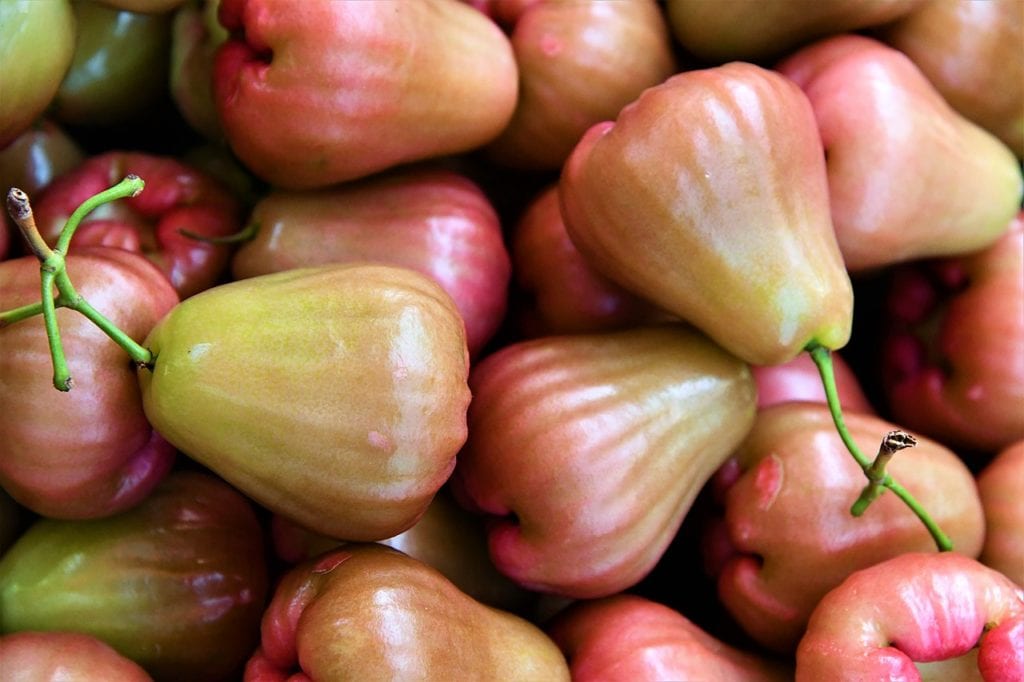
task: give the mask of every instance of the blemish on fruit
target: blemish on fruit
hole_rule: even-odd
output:
[[[784,468],[780,458],[774,453],[761,461],[756,468],[754,474],[754,488],[757,493],[757,501],[759,509],[764,510],[770,509],[781,489],[784,477]]]
[[[386,435],[374,430],[373,430],[368,433],[368,442],[372,447],[383,450],[390,451],[392,448],[392,440]]]

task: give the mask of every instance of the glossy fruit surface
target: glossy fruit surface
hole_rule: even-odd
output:
[[[474,365],[470,383],[474,397],[469,409],[469,439],[458,460],[453,483],[464,504],[494,517],[489,524],[490,554],[500,571],[530,589],[581,598],[609,595],[636,584],[658,561],[704,483],[746,434],[754,418],[755,391],[747,366],[694,330],[679,324],[596,334],[540,338],[507,346]]]
[[[452,471],[456,453],[466,439],[468,356],[462,320],[449,296],[432,279],[403,268],[356,263],[290,270],[220,285],[183,301],[153,329],[145,343],[157,357],[153,370],[139,370],[145,413],[156,429],[181,450],[210,468],[260,503],[310,529],[339,539],[360,540],[389,538],[414,524]]]
[[[177,472],[168,477],[144,502],[132,510],[104,519],[85,521],[38,520],[0,560],[0,631],[76,631],[99,638],[161,680],[221,680],[237,669],[254,646],[268,583],[262,531],[251,503],[217,478],[196,472]]]
[[[296,189],[321,187],[371,174],[402,163],[467,151],[492,140],[506,125],[516,104],[517,68],[509,41],[492,21],[468,5],[450,0],[292,3],[288,12],[280,12],[272,0],[222,0],[219,16],[222,24],[234,34],[219,51],[214,72],[215,97],[224,131],[233,150],[252,171],[277,187]]]
[[[322,555],[289,571],[280,582],[262,623],[262,645],[247,665],[246,680],[282,679],[298,667],[298,675],[316,680],[408,679],[569,680],[569,674],[564,658],[552,641],[536,626],[514,615],[487,607],[465,595],[436,570],[393,549],[377,545],[353,545]]]
[[[43,320],[39,315],[0,329],[0,395],[6,396],[0,416],[0,483],[22,504],[36,512],[58,518],[91,518],[121,511],[139,502],[168,471],[175,456],[173,448],[153,430],[142,411],[142,398],[130,358],[101,331],[82,315],[66,309],[57,309],[57,317],[74,387],[67,393],[54,390],[51,380],[53,369]],[[92,247],[77,249],[65,259],[77,291],[132,338],[143,339],[160,318],[178,302],[177,295],[160,272],[142,257],[119,249]],[[39,301],[39,262],[30,255],[0,263],[0,311]]]
[[[827,407],[818,403],[785,403],[762,409],[749,436],[735,452],[743,473],[726,492],[724,524],[734,554],[719,568],[718,587],[721,601],[748,633],[764,646],[784,652],[794,649],[818,600],[853,571],[902,553],[930,550],[934,541],[915,515],[892,492],[873,502],[861,517],[853,517],[849,510],[868,480],[839,439]],[[971,472],[956,454],[938,443],[920,438],[916,447],[897,453],[887,468],[891,475],[911,492],[951,537],[956,551],[974,558],[981,552],[985,520]],[[852,435],[868,451],[896,426],[872,415],[850,412],[845,418]]]
[[[566,163],[559,186],[563,217],[570,237],[598,271],[699,328],[732,353],[752,364],[777,364],[791,359],[812,341],[833,350],[844,346],[850,336],[853,290],[840,255],[830,217],[824,157],[808,100],[793,83],[776,73],[751,64],[734,63],[718,67],[680,73],[648,91],[622,111],[616,121],[592,126]]]

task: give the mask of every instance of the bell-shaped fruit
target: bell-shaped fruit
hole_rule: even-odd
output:
[[[329,680],[406,679],[449,680],[534,680],[552,682],[570,679],[565,659],[555,644],[537,626],[517,616],[485,606],[464,594],[438,571],[396,550],[378,545],[350,545],[321,556],[292,569],[282,579],[263,618],[261,647],[248,662],[245,680],[283,679],[297,668],[300,672],[293,679]]]
[[[1021,494],[1024,489],[1024,440],[1020,440],[1000,451],[977,476],[978,489],[986,520],[986,532],[984,545],[979,560],[983,563],[1001,572],[1019,585],[1024,587],[1024,506],[1021,502]]]
[[[484,145],[499,134],[513,114],[517,93],[517,68],[511,45],[501,29],[482,13],[458,0],[298,2],[281,12],[276,0],[221,0],[219,20],[234,35],[219,49],[214,71],[215,98],[225,134],[234,152],[252,171],[275,186],[292,189],[321,187],[365,176],[408,162],[464,152]]]
[[[792,671],[782,664],[736,648],[711,636],[680,613],[662,604],[639,596],[620,594],[600,599],[573,603],[544,627],[570,660],[573,682],[635,682],[643,680],[705,680],[723,682],[782,682],[792,679]]]
[[[822,597],[855,570],[903,553],[930,550],[934,541],[916,516],[891,492],[874,501],[860,517],[851,516],[850,508],[867,482],[863,471],[850,456],[835,430],[830,413],[821,403],[785,403],[762,409],[751,432],[736,453],[742,473],[725,494],[724,528],[735,554],[721,566],[718,584],[720,599],[739,624],[761,645],[780,651],[793,651],[815,606]],[[935,442],[920,437],[916,446],[896,454],[887,471],[903,484],[951,537],[956,551],[976,558],[982,547],[985,520],[972,473],[955,453]],[[876,443],[897,427],[877,417],[860,413],[849,413],[846,422],[853,439],[861,443]]]
[[[656,0],[632,0],[628,2],[605,2],[601,0],[545,1],[519,5],[516,17],[503,17],[513,22],[510,38],[519,70],[519,93],[514,114],[500,136],[486,149],[497,162],[523,168],[557,170],[590,125],[613,118],[645,89],[661,82],[677,71],[672,43],[664,16]]]
[[[415,523],[450,474],[466,437],[468,355],[463,322],[450,297],[434,281],[414,271],[394,266],[354,263],[289,270],[221,285],[185,300],[158,323],[145,342],[156,357],[153,368],[139,370],[145,412],[156,429],[183,452],[212,469],[261,504],[314,531],[346,540],[375,540],[393,536]]]
[[[496,518],[489,525],[490,553],[498,569],[529,589],[581,598],[604,596],[626,589],[641,580],[663,555],[702,486],[747,433],[753,421],[756,397],[749,367],[688,326],[676,324],[597,334],[539,338],[506,346],[476,364],[470,378],[474,397],[469,410],[469,439],[460,456],[452,482],[461,502]]]
[[[830,217],[824,156],[809,102],[800,89],[781,75],[751,64],[734,63],[714,68],[683,72],[648,90],[621,112],[617,120],[592,126],[566,162],[559,185],[564,218],[571,239],[596,268],[615,281],[696,326],[729,351],[751,364],[779,364],[792,358],[812,342],[833,350],[843,346],[850,336],[852,317],[852,286],[842,262]]]
[[[1024,49],[1024,9],[1019,0],[987,0],[982,2],[960,1],[929,1],[899,20],[883,27],[879,33],[883,40],[910,57],[947,101],[960,113],[1000,138],[1020,158],[1024,158]]]
[[[268,586],[262,530],[251,503],[228,485],[209,474],[182,471],[170,475],[142,504],[117,516],[87,521],[38,520],[0,560],[0,632],[39,631],[72,631],[96,636],[161,680],[221,680],[238,671],[254,647]]]
[[[907,56],[877,40],[853,34],[822,40],[791,55],[778,66],[779,71],[801,86],[811,101],[826,153],[832,218],[841,251],[848,270],[855,272],[926,257],[964,254],[986,247],[998,239],[1020,207],[1024,183],[1019,160],[1002,142],[952,109]]]
[[[300,192],[275,191],[257,201],[250,218],[258,232],[234,254],[231,270],[237,279],[293,268],[338,262],[373,261],[411,268],[436,280],[453,299],[466,325],[467,343],[472,357],[478,354],[503,321],[507,303],[511,266],[497,213],[480,187],[461,173],[437,168],[404,169],[324,190]]]
[[[68,392],[53,391],[51,357],[43,318],[34,317],[0,328],[0,394],[4,397],[0,416],[0,483],[23,505],[42,515],[58,518],[91,518],[115,513],[137,504],[169,471],[175,455],[174,448],[155,432],[143,413],[142,398],[131,361],[105,334],[84,316],[61,307],[56,314],[75,389]],[[142,256],[114,248],[90,247],[73,250],[64,260],[77,292],[132,338],[142,339],[179,300],[166,278]],[[26,256],[0,263],[0,311],[40,301],[40,263],[34,256]]]
[[[782,402],[801,401],[826,402],[826,395],[818,368],[809,354],[801,354],[784,364],[764,366],[752,366],[751,370],[757,386],[759,408]],[[832,353],[831,357],[837,393],[842,409],[870,413],[874,411],[853,369],[839,353]]]
[[[968,557],[955,553],[915,553],[910,551],[856,572],[827,594],[816,607],[796,653],[796,682],[859,682],[865,680],[922,680],[916,662],[934,662],[960,657],[976,650],[978,670],[984,682],[1016,682],[1024,678],[1024,590],[1001,574]]]
[[[906,264],[894,271],[887,296],[887,325],[882,342],[882,383],[889,410],[901,424],[949,444],[988,455],[1024,437],[1024,239],[1024,212],[1015,217],[1008,231],[991,247],[964,257]]]

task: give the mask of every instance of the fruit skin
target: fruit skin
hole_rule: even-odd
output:
[[[508,613],[487,607],[464,594],[436,570],[392,548],[372,544],[346,546],[298,566],[284,575],[262,620],[262,644],[246,667],[245,681],[284,679],[298,667],[300,679],[331,680],[400,679],[533,680],[570,680],[566,662],[555,644],[534,624]]]
[[[497,162],[520,168],[554,170],[559,169],[589,126],[615,117],[621,108],[636,98],[644,89],[662,82],[678,70],[663,13],[655,0],[634,0],[627,2],[545,0],[518,8],[510,36],[519,72],[519,94],[514,115],[500,135],[487,148],[488,156]]]
[[[577,598],[606,596],[636,584],[653,568],[667,547],[704,483],[746,434],[754,419],[755,391],[747,366],[689,327],[679,324],[595,334],[540,338],[508,345],[475,364],[469,380],[474,397],[469,410],[469,437],[451,481],[458,500],[470,508],[495,517],[489,521],[489,549],[497,569],[529,589]]]
[[[977,664],[984,682],[1014,682],[1024,678],[1024,591],[1001,574],[962,554],[933,553],[906,553],[857,572],[825,596],[815,609],[796,654],[796,682],[877,680],[915,681],[922,679],[913,661],[936,661],[961,656],[980,644]]]
[[[758,409],[777,403],[795,401],[809,401],[825,403],[826,397],[819,371],[810,355],[802,353],[783,365],[752,366],[751,370],[758,388]],[[873,413],[874,409],[860,385],[858,378],[851,367],[839,353],[832,353],[831,357],[838,397],[844,412],[851,411]]]
[[[489,606],[524,615],[537,604],[536,595],[523,589],[498,572],[489,558],[485,528],[482,518],[460,507],[444,486],[433,499],[422,517],[410,529],[378,543],[400,551],[435,568],[467,595]],[[307,531],[279,516],[273,516],[271,526],[274,548],[279,558],[290,564],[297,564],[339,547],[343,542]]]
[[[879,37],[911,58],[953,108],[998,137],[1020,158],[1024,158],[1024,77],[1024,52],[1019,48],[1024,42],[1024,9],[1018,0],[990,0],[986,2],[928,2],[896,22],[883,27],[876,33]]]
[[[818,600],[855,570],[901,553],[930,550],[935,543],[919,519],[891,492],[874,501],[861,517],[853,517],[849,510],[868,480],[837,434],[829,411],[823,404],[794,402],[763,408],[745,441],[734,452],[743,472],[725,493],[724,532],[735,553],[718,566],[718,590],[721,601],[736,620],[760,645],[782,652],[793,651]],[[986,524],[972,473],[956,454],[938,443],[921,437],[915,447],[897,453],[886,470],[921,503],[952,541],[957,552],[974,558],[981,552]],[[867,450],[897,426],[873,415],[848,412],[845,420],[853,438]]]
[[[436,167],[418,167],[398,170],[326,189],[311,191],[274,191],[257,202],[249,220],[260,228],[253,239],[244,243],[232,257],[231,270],[236,279],[299,267],[319,265],[335,262],[374,261],[407,267],[433,278],[452,298],[464,319],[471,358],[477,356],[504,320],[512,268],[497,213],[482,190],[465,175]]]
[[[35,0],[5,0],[0,6],[0,69],[3,73],[3,86],[0,98],[0,148],[4,147],[29,127],[51,102],[71,62],[74,51],[76,23],[71,4],[66,0],[54,0],[46,2]]]
[[[1024,213],[1018,213],[1005,233],[992,246],[967,256],[908,264],[893,272],[886,303],[886,325],[881,346],[882,384],[889,411],[902,424],[966,451],[964,456],[979,454],[983,459],[1024,436],[1024,306]]]
[[[544,627],[570,661],[573,680],[577,682],[638,682],[664,680],[700,680],[708,682],[782,682],[792,679],[792,671],[782,664],[733,647],[709,635],[680,613],[662,604],[639,596],[624,593],[600,599],[577,602],[570,605]]]
[[[681,73],[650,89],[622,110],[617,120],[593,126],[578,144],[562,171],[559,187],[563,218],[571,239],[592,265],[606,276],[704,331],[724,348],[752,365],[778,364],[793,358],[812,341],[834,350],[847,344],[852,326],[852,286],[842,262],[830,219],[824,157],[809,101],[795,85],[781,75],[751,64],[735,63]]]
[[[222,680],[237,672],[254,646],[268,586],[262,530],[252,504],[224,482],[208,474],[182,470],[169,475],[146,500],[132,510],[108,518],[85,521],[38,520],[0,560],[0,631],[7,633],[21,631],[77,631],[97,637],[142,666],[157,680]]]
[[[119,682],[152,682],[152,678],[140,666],[116,652],[113,648],[92,636],[71,632],[21,632],[0,637],[0,658],[3,662],[6,679],[10,682],[89,682],[96,680],[115,680]]]
[[[256,174],[279,188],[298,189],[321,187],[369,175],[403,163],[469,151],[485,144],[502,132],[516,104],[518,71],[509,41],[493,21],[459,0],[380,0],[373,2],[301,2],[280,13],[272,0],[222,0],[219,13],[221,23],[235,35],[218,52],[213,76],[216,102],[226,137],[238,157]]]
[[[157,357],[153,370],[138,370],[145,412],[154,428],[185,453],[224,477],[257,502],[315,532],[345,540],[376,540],[393,536],[413,525],[450,474],[466,435],[468,357],[462,320],[449,296],[431,279],[410,270],[393,266],[354,263],[295,269],[220,285],[183,301],[161,320],[144,342]]]
[[[820,41],[786,57],[776,68],[807,92],[827,156],[832,221],[847,270],[858,273],[921,258],[967,254],[989,246],[1003,234],[1021,204],[1024,181],[1019,161],[1000,140],[953,110],[907,56],[875,39],[849,33]]]
[[[759,61],[778,57],[818,38],[883,24],[903,16],[921,6],[929,0],[884,0],[880,1],[844,0],[733,0],[726,2],[709,2],[705,0],[666,0],[666,12],[673,34],[683,47],[699,57],[713,63],[722,63],[733,60]]]
[[[982,469],[977,478],[979,494],[985,512],[986,524],[985,541],[979,561],[999,571],[1024,588],[1024,508],[1019,497],[1024,487],[1024,439],[1004,448]]]
[[[130,358],[97,327],[79,313],[61,307],[56,311],[61,337],[74,385],[69,392],[57,392],[52,386],[52,362],[41,315],[0,329],[0,393],[4,398],[0,419],[0,483],[19,502],[35,512],[55,518],[90,518],[112,514],[136,505],[168,472],[176,455],[172,446],[154,432],[143,412],[141,395]],[[133,339],[144,338],[159,319],[179,301],[165,277],[150,263],[134,253],[106,247],[82,247],[66,256],[67,270],[77,292]],[[25,256],[0,263],[0,311],[40,301],[39,262],[34,256]]]
[[[516,288],[512,306],[518,332],[527,337],[576,333],[598,332],[665,321],[672,318],[646,301],[632,294],[599,273],[588,263],[568,236],[561,213],[557,184],[550,184],[530,200],[516,224],[511,239],[512,270]]]
[[[128,123],[154,105],[158,105],[166,90],[171,40],[171,13],[148,14],[122,10],[98,0],[73,0],[72,5],[75,16],[76,30],[73,59],[52,102],[51,116],[66,124],[101,127],[119,123]]]
[[[180,232],[186,230],[204,237],[219,237],[236,233],[241,228],[241,203],[212,176],[174,157],[147,153],[114,150],[92,156],[51,183],[33,204],[37,224],[44,239],[53,246],[67,220],[82,202],[133,173],[146,181],[145,189],[138,195],[100,208],[83,219],[72,240],[72,250],[86,244],[115,246],[145,255],[164,273],[182,299],[214,285],[226,271],[233,246],[193,238]]]

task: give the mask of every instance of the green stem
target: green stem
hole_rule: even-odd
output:
[[[63,392],[69,391],[72,386],[72,381],[62,346],[59,327],[56,317],[56,308],[53,297],[53,289],[56,272],[44,265],[41,274],[41,296],[42,312],[53,368],[53,384],[56,389]],[[51,254],[49,261],[57,254]]]
[[[84,217],[100,205],[119,199],[135,196],[144,189],[144,183],[138,176],[129,175],[114,186],[89,198],[74,211],[65,224],[54,249],[50,249],[39,234],[27,195],[16,188],[12,188],[7,197],[8,211],[40,262],[41,284],[41,298],[39,302],[0,312],[0,328],[42,313],[53,369],[53,384],[59,391],[69,391],[73,385],[63,348],[56,312],[59,307],[69,308],[85,316],[125,350],[136,363],[142,366],[152,367],[155,358],[151,352],[136,342],[96,309],[76,291],[67,273],[65,256],[74,233]],[[58,294],[54,298],[55,286]]]
[[[43,305],[41,301],[14,308],[0,313],[0,329],[40,314],[43,312]]]
[[[892,490],[915,514],[922,522],[928,530],[940,552],[953,550],[952,542],[911,494],[883,470],[894,452],[884,452],[880,450],[879,457],[873,462],[860,450],[845,424],[838,396],[830,350],[813,342],[806,349],[817,367],[824,387],[827,405],[840,438],[870,481],[850,510],[853,516],[860,516],[874,500],[886,489]]]
[[[58,298],[59,305],[74,310],[83,315],[99,327],[107,336],[124,349],[135,363],[141,366],[152,367],[154,358],[152,352],[139,344],[135,341],[95,308],[74,289],[65,269],[56,274],[56,285],[60,294]]]
[[[144,188],[144,181],[136,175],[129,174],[117,184],[85,200],[72,214],[68,219],[60,234],[55,249],[62,254],[66,254],[72,237],[83,218],[101,205],[120,199],[137,196]]]

